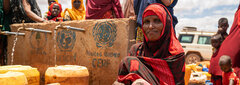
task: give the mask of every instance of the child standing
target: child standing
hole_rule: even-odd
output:
[[[239,85],[239,79],[233,71],[232,66],[232,64],[230,56],[224,55],[220,57],[219,61],[219,65],[222,71],[223,71],[222,76],[222,84],[225,85]]]
[[[46,20],[59,21],[63,21],[63,18],[61,16],[62,9],[61,4],[57,3],[52,3],[49,8],[49,10]]]
[[[217,34],[213,35],[211,41],[212,41],[211,43],[214,48],[213,49],[213,54],[210,61],[210,65],[209,72],[212,76],[211,77],[211,83],[212,81],[214,85],[222,85],[222,72],[219,65],[218,66],[218,62],[215,61],[219,61],[219,58],[221,57],[216,57],[218,54],[219,48],[220,48],[222,43],[228,35],[226,31],[227,31],[227,29],[229,26],[227,18],[220,18],[218,22],[218,29]]]

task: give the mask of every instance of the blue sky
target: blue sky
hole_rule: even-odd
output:
[[[228,31],[229,31],[233,21],[234,15],[237,9],[239,2],[239,0],[179,0],[177,4],[174,9],[175,9],[175,14],[178,18],[179,19],[179,23],[177,24],[176,28],[178,31],[182,29],[185,26],[192,26],[197,27],[199,31],[207,31],[216,32],[217,30],[217,23],[219,18],[224,17],[228,18],[230,27],[229,27]]]
[[[192,26],[197,27],[199,31],[209,31],[213,32],[217,31],[217,23],[219,18],[224,17],[228,18],[230,27],[228,31],[229,31],[233,21],[234,15],[235,11],[236,12],[239,2],[239,0],[178,0],[178,2],[176,6],[174,8],[175,15],[178,17],[179,21],[180,22],[176,25],[176,29],[178,33],[184,26]],[[43,13],[47,11],[47,0],[37,0],[39,5],[42,12]],[[63,7],[63,9],[67,8],[71,8],[71,0],[59,0]],[[123,1],[124,0],[120,0],[121,4]],[[87,0],[84,0],[84,4],[85,2]]]

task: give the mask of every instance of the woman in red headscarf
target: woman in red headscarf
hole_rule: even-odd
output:
[[[233,23],[228,37],[223,41],[221,46],[219,50],[215,53],[216,54],[212,56],[212,59],[217,62],[210,65],[215,65],[212,71],[212,73],[219,74],[221,75],[222,71],[217,69],[221,69],[220,68],[218,64],[218,62],[221,56],[223,55],[227,55],[231,57],[232,61],[232,67],[233,67],[235,72],[238,77],[240,77],[240,4],[238,8],[238,9],[235,14],[234,22]]]
[[[86,19],[105,19],[120,18],[124,18],[122,11],[121,5],[119,0],[87,0],[86,13]]]
[[[172,20],[171,15],[168,11],[163,5],[155,3],[148,6],[143,13],[142,28],[144,35],[144,42],[142,43],[133,45],[130,50],[130,56],[124,58],[121,63],[120,66],[118,76],[119,74],[118,79],[117,81],[128,85],[131,84],[135,84],[134,82],[137,80],[144,80],[150,84],[153,85],[184,85],[185,64],[184,59],[184,52],[181,45],[178,40],[175,36],[174,30],[172,24]]]
[[[61,21],[63,21],[62,17],[61,16],[62,9],[61,4],[57,3],[52,3],[49,8],[49,11],[48,11],[46,20]]]

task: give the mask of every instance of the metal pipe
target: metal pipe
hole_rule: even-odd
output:
[[[65,28],[73,30],[82,31],[83,31],[84,33],[85,29],[81,28],[79,28],[68,26],[64,26]]]
[[[25,28],[25,30],[30,31],[40,32],[47,33],[52,33],[52,31],[39,29],[31,28]]]
[[[5,31],[1,31],[0,34],[5,35],[17,35],[24,36],[26,34],[24,33],[13,32]]]
[[[85,29],[81,28],[73,27],[69,26],[65,26],[59,25],[57,26],[56,26],[55,30],[58,30],[58,28],[66,29],[70,30],[74,30],[78,31],[85,32]]]
[[[18,33],[20,30],[29,31],[39,32],[48,33],[52,33],[52,31],[39,29],[31,28],[26,28],[24,24],[25,21],[23,20],[22,24],[23,26],[19,28],[18,29]]]
[[[45,33],[52,33],[52,31],[45,30],[32,28],[27,28],[22,27],[18,28],[18,31],[22,30],[27,31],[42,32]]]

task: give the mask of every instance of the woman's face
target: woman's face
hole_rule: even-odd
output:
[[[48,4],[50,7],[51,4],[57,2],[54,0],[48,0]]]
[[[75,0],[73,3],[74,8],[78,9],[80,7],[81,3],[81,1],[79,0]]]
[[[158,16],[154,15],[152,15],[145,17],[143,20],[143,29],[149,41],[155,41],[159,39],[163,28],[163,24],[161,20],[160,20]]]
[[[52,16],[58,16],[58,15],[60,12],[60,7],[56,4],[54,4],[51,12],[52,14]]]

